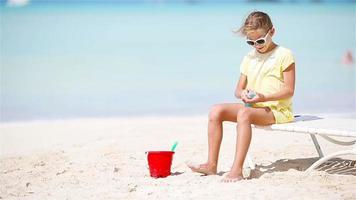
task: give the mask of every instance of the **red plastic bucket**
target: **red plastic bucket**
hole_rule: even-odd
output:
[[[172,151],[149,151],[147,156],[150,173],[150,176],[156,178],[163,178],[169,176],[171,173],[171,168],[172,160],[174,152]]]

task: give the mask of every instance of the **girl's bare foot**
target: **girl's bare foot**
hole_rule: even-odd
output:
[[[204,164],[197,165],[191,164],[187,164],[188,167],[194,172],[201,173],[205,175],[213,175],[217,174],[217,167],[215,166],[210,165],[206,163]]]
[[[230,172],[220,181],[225,183],[236,182],[242,180],[243,180],[243,176],[241,172],[241,174],[235,174]]]

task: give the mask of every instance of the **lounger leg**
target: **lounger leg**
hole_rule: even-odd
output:
[[[255,164],[252,160],[250,155],[249,154],[248,152],[245,159],[246,162],[244,164],[243,172],[242,172],[244,177],[250,177],[251,175],[251,171],[255,169]],[[247,165],[249,166],[246,166]]]
[[[329,155],[324,157],[320,159],[308,168],[308,169],[304,172],[308,174],[313,170],[319,166],[323,163],[332,158],[342,155],[352,154],[356,155],[356,148],[355,148],[356,146],[353,146],[355,147],[351,150],[340,151]]]
[[[246,157],[246,158],[248,165],[252,171],[253,170],[255,169],[255,164],[252,160],[250,155],[248,153]]]
[[[314,134],[310,134],[311,137],[315,147],[318,153],[320,158],[323,157],[324,157],[323,153],[317,140],[316,136]]]

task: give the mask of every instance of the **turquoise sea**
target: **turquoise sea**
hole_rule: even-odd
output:
[[[236,4],[164,4],[72,3],[62,4],[58,3],[46,4],[37,3],[22,7],[9,7],[1,5],[0,15],[1,25],[0,29],[1,99],[1,121],[22,121],[44,119],[54,119],[92,117],[106,117],[152,115],[178,115],[207,114],[211,105],[221,102],[237,102],[233,94],[239,75],[239,66],[242,58],[250,49],[242,37],[233,34],[232,29],[239,27],[248,13],[253,10],[261,10],[270,14],[277,31],[274,40],[279,44],[291,49],[296,57],[297,81],[294,103],[295,113],[328,113],[356,117],[356,66],[341,64],[341,58],[349,50],[356,57],[356,3],[340,4],[335,3],[325,4],[310,3],[296,4],[289,3],[275,4],[240,3]]]

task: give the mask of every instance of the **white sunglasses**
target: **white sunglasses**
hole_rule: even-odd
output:
[[[260,38],[256,40],[251,40],[247,38],[246,39],[247,44],[251,45],[252,46],[258,45],[262,45],[266,43],[267,36],[269,35],[269,30],[265,36]]]

